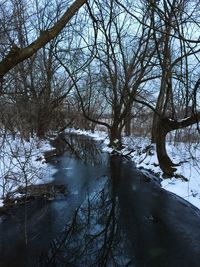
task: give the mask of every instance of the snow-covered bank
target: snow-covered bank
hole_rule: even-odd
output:
[[[104,143],[108,144],[108,134],[106,132],[102,131],[93,131],[95,132],[83,130],[71,128],[69,128],[64,131],[67,133],[73,133],[75,134],[88,136],[94,138],[96,140],[104,140]]]
[[[177,170],[172,178],[163,179],[161,183],[163,188],[178,195],[194,205],[200,209],[200,150],[198,149],[196,144],[181,143],[181,142],[174,144],[167,142],[166,146],[168,154],[174,163],[181,163],[177,167],[176,166]],[[131,153],[131,159],[136,163],[137,167],[142,168],[153,171],[154,173],[162,178],[162,172],[158,164],[157,156],[155,151],[155,147],[152,147],[148,139],[140,138],[134,138],[134,142],[132,138],[125,138],[124,142],[128,148],[135,150],[135,151]]]
[[[175,174],[175,177],[168,179],[163,179],[161,183],[163,188],[176,194],[183,198],[194,205],[200,209],[200,144],[190,143],[180,143],[172,144],[168,142],[167,145],[167,150],[170,157],[174,163],[180,163]],[[130,159],[133,160],[138,168],[142,168],[153,171],[154,173],[162,178],[162,172],[158,164],[158,161],[155,150],[155,147],[151,146],[150,140],[147,138],[131,136],[129,137],[124,137],[123,142],[124,148],[118,152],[124,155],[129,155]],[[67,132],[72,132],[77,134],[81,134],[89,136],[97,140],[104,140],[104,146],[103,150],[111,153],[112,149],[108,145],[109,141],[106,133],[101,131],[96,131],[93,133],[89,131],[85,131],[72,129],[68,129]],[[184,179],[179,178],[182,177],[188,179],[187,183]]]
[[[47,183],[51,182],[53,179],[53,175],[56,171],[56,169],[46,163],[43,154],[45,151],[53,149],[47,141],[42,141],[35,137],[31,139],[29,143],[17,136],[13,141],[12,137],[7,135],[0,138],[0,207],[3,206],[3,199],[9,192],[14,191],[20,186],[40,184]]]

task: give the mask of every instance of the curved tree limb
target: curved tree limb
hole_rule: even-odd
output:
[[[181,120],[179,121],[167,119],[167,122],[170,128],[170,132],[171,130],[175,130],[185,128],[189,126],[199,122],[200,120],[200,113],[197,113],[193,114],[189,117]]]

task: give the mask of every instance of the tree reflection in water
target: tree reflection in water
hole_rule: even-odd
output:
[[[88,196],[84,203],[76,211],[71,222],[67,226],[59,238],[53,240],[52,244],[47,256],[42,258],[39,266],[79,266],[83,267],[98,266],[134,266],[133,261],[129,256],[127,246],[128,241],[120,226],[118,197],[116,195],[116,187],[114,182],[113,184],[113,179],[109,179],[108,177],[103,177],[99,180],[98,189]]]
[[[79,136],[75,134],[69,133],[71,134],[61,133],[59,136],[61,143],[61,148],[70,152],[72,156],[73,156],[78,159],[79,159],[88,164],[95,165],[101,164],[104,159],[104,157],[102,157],[102,153],[100,145],[100,141],[99,143],[95,142],[92,138],[88,138],[87,136]]]

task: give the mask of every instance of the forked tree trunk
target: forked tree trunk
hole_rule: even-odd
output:
[[[122,145],[121,138],[121,134],[122,130],[120,126],[116,124],[113,124],[110,129],[109,138],[110,136],[110,142],[109,146],[114,148],[117,149],[121,149]]]

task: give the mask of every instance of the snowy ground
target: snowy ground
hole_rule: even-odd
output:
[[[5,141],[0,137],[0,207],[3,206],[3,198],[8,192],[13,191],[20,186],[25,186],[27,180],[27,184],[36,184],[47,183],[51,181],[55,172],[55,169],[46,163],[43,156],[44,151],[51,150],[52,148],[48,142],[40,141],[36,138],[30,140],[30,142],[26,142],[18,137],[14,140],[10,137],[7,136]],[[172,192],[180,196],[200,209],[200,144],[179,143],[173,144],[167,143],[167,150],[172,160],[176,163],[182,162],[178,168],[174,176],[182,176],[188,179],[188,183],[180,178],[163,179],[162,184],[163,188]],[[150,142],[148,138],[130,137],[123,138],[124,149],[118,152],[124,155],[128,155],[135,162],[138,167],[153,171],[156,174],[162,177],[162,172],[158,165],[158,161],[155,151],[155,147],[150,146]],[[83,134],[92,137],[97,140],[104,140],[104,151],[111,153],[112,149],[108,147],[109,140],[107,134],[102,131],[97,131],[93,132],[70,129],[68,131],[78,134]]]
[[[174,177],[169,179],[163,179],[161,184],[163,188],[176,194],[183,198],[194,205],[200,209],[200,144],[184,143],[180,143],[172,144],[168,142],[167,145],[167,150],[170,157],[175,164],[181,162],[180,166],[178,166],[176,171],[175,176],[178,177],[182,176],[188,179],[188,182],[184,181],[184,179]],[[157,175],[159,175],[162,179],[162,172],[158,164],[157,157],[155,151],[155,147],[152,147],[148,138],[143,138],[131,136],[132,137],[123,137],[123,143],[125,148],[119,151],[122,155],[129,155],[134,162],[135,162],[137,167],[142,168],[153,171]],[[108,147],[109,140],[107,135],[105,132],[95,131],[93,134],[89,131],[84,131],[71,129],[67,130],[78,134],[83,134],[94,138],[97,140],[104,140],[104,151],[111,153],[112,149]],[[147,149],[148,145],[150,147]]]
[[[53,175],[56,171],[53,167],[46,163],[43,155],[44,151],[51,150],[52,148],[47,141],[40,141],[36,138],[32,138],[29,142],[23,141],[18,135],[14,141],[12,137],[7,135],[6,137],[0,137],[0,207],[3,206],[3,199],[7,193],[15,191],[19,186],[22,186],[34,184],[40,184],[47,183],[53,180]]]

